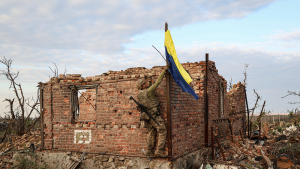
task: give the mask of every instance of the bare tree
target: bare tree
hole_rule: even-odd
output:
[[[260,95],[259,95],[255,90],[254,88],[254,92],[256,96],[256,101],[254,107],[251,109],[250,110],[252,111],[251,120],[252,122],[254,111],[258,106],[258,101],[262,99]]]
[[[249,64],[246,64],[244,65],[245,69],[243,73],[244,75],[244,80],[243,80],[246,87],[247,82],[246,84],[247,77],[247,73],[246,70]]]
[[[22,135],[28,132],[31,127],[35,125],[39,118],[38,117],[34,123],[26,130],[26,125],[25,125],[29,118],[31,114],[35,111],[39,113],[38,109],[36,108],[39,106],[38,97],[36,100],[32,98],[30,99],[25,99],[23,91],[21,84],[16,82],[16,80],[19,74],[19,72],[16,73],[12,72],[12,67],[11,69],[12,61],[10,58],[9,60],[4,57],[4,58],[0,60],[0,64],[1,63],[6,66],[5,70],[0,70],[0,75],[5,75],[7,79],[10,83],[9,89],[13,89],[13,90],[15,94],[15,98],[11,99],[6,98],[3,102],[7,101],[9,104],[9,111],[8,115],[10,115],[11,120],[9,120],[15,124],[16,125],[12,125],[15,127],[17,136],[18,135]],[[24,117],[27,116],[26,118]]]
[[[58,77],[58,69],[56,63],[51,62],[53,63],[55,67],[54,70],[49,66],[50,69],[53,73],[54,74],[53,77],[50,77],[50,74],[49,76],[50,80],[52,78]]]
[[[287,97],[288,96],[293,95],[300,96],[300,91],[299,93],[292,91],[288,91],[288,94],[287,95],[282,97],[283,98]],[[300,102],[287,102],[290,104],[299,104]]]
[[[55,81],[60,82],[58,81],[62,78],[60,76],[59,78],[58,68],[56,64],[56,63],[51,62],[54,64],[55,68],[52,69],[49,65],[50,70],[53,72],[53,76],[50,76],[49,74],[49,81]],[[62,75],[66,76],[67,69],[66,68],[66,64],[65,67],[64,74]]]
[[[246,64],[244,65],[245,69],[243,73],[244,75],[244,80],[243,81],[246,88],[246,84],[247,76],[246,70],[249,64]],[[232,79],[231,77],[231,81],[230,79],[228,86],[226,87],[228,87],[228,91],[229,91],[233,88]],[[238,106],[234,109],[238,110],[238,108],[240,100],[236,100],[238,99],[236,97],[234,101],[237,103],[236,105]],[[231,108],[232,106],[233,103],[232,102],[233,100],[230,99],[229,102]],[[236,111],[234,114],[236,115]]]

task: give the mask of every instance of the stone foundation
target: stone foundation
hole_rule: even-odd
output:
[[[196,151],[185,155],[184,156],[177,159],[172,162],[173,169],[199,169],[203,163],[204,165],[210,157],[211,153],[211,148],[203,148],[201,149]]]
[[[164,159],[151,159],[147,158],[139,157],[126,157],[122,156],[104,155],[87,154],[77,168],[78,169],[107,169],[171,169],[172,163]],[[75,153],[67,152],[69,153],[61,152],[37,152],[38,157],[37,164],[42,165],[46,165],[50,168],[61,169],[65,169],[69,167],[72,162],[71,157],[76,159],[80,159],[82,153]],[[19,154],[15,154],[16,157]]]
[[[172,161],[168,161],[167,158],[151,158],[137,157],[120,156],[108,155],[86,154],[83,161],[79,165],[76,169],[83,169],[87,168],[92,169],[150,169],[196,169],[200,168],[201,164],[206,163],[206,162],[210,156],[210,148],[204,148],[185,155]],[[42,166],[46,166],[50,168],[60,169],[64,169],[68,168],[73,161],[71,159],[80,159],[82,154],[83,153],[65,152],[36,152],[37,157],[36,158],[36,165]],[[25,158],[31,161],[35,161],[33,158],[28,156],[28,155],[16,153],[11,161],[16,165],[16,157],[21,155],[22,156],[27,156],[23,158]]]

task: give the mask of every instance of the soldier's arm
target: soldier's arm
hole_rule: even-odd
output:
[[[155,95],[155,91],[157,87],[158,87],[162,80],[164,76],[166,70],[163,70],[159,76],[157,80],[154,85],[150,86],[147,90],[147,94],[150,99],[154,97]]]

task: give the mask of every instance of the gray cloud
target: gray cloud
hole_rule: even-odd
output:
[[[0,3],[0,44],[7,44],[23,46],[28,46],[45,49],[66,49],[91,51],[103,53],[116,53],[124,50],[123,44],[131,42],[130,38],[137,34],[152,30],[157,30],[166,21],[170,22],[172,27],[179,27],[188,24],[200,21],[243,17],[262,8],[276,0],[270,0],[260,1],[256,0],[240,1],[225,0],[201,1],[192,0],[162,1],[153,0],[149,1],[128,0],[112,1],[93,1],[89,0],[85,1],[78,0],[60,1],[56,0],[50,1],[39,1],[35,0],[23,2],[25,1],[4,1]]]

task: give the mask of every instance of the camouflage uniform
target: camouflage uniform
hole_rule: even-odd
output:
[[[139,90],[138,92],[138,96],[139,102],[145,106],[150,114],[154,117],[159,124],[159,125],[152,119],[150,118],[149,120],[145,121],[146,127],[148,131],[148,134],[147,145],[148,143],[146,155],[152,156],[153,157],[154,156],[153,152],[157,133],[158,131],[158,146],[156,151],[155,152],[156,155],[163,157],[168,157],[163,152],[165,145],[166,137],[167,133],[165,124],[159,113],[159,103],[155,93],[156,88],[158,87],[165,73],[165,70],[163,70],[157,80],[155,84],[151,86],[147,89],[141,90],[141,85],[145,83],[147,81],[144,79],[140,80],[137,82],[137,86]]]

